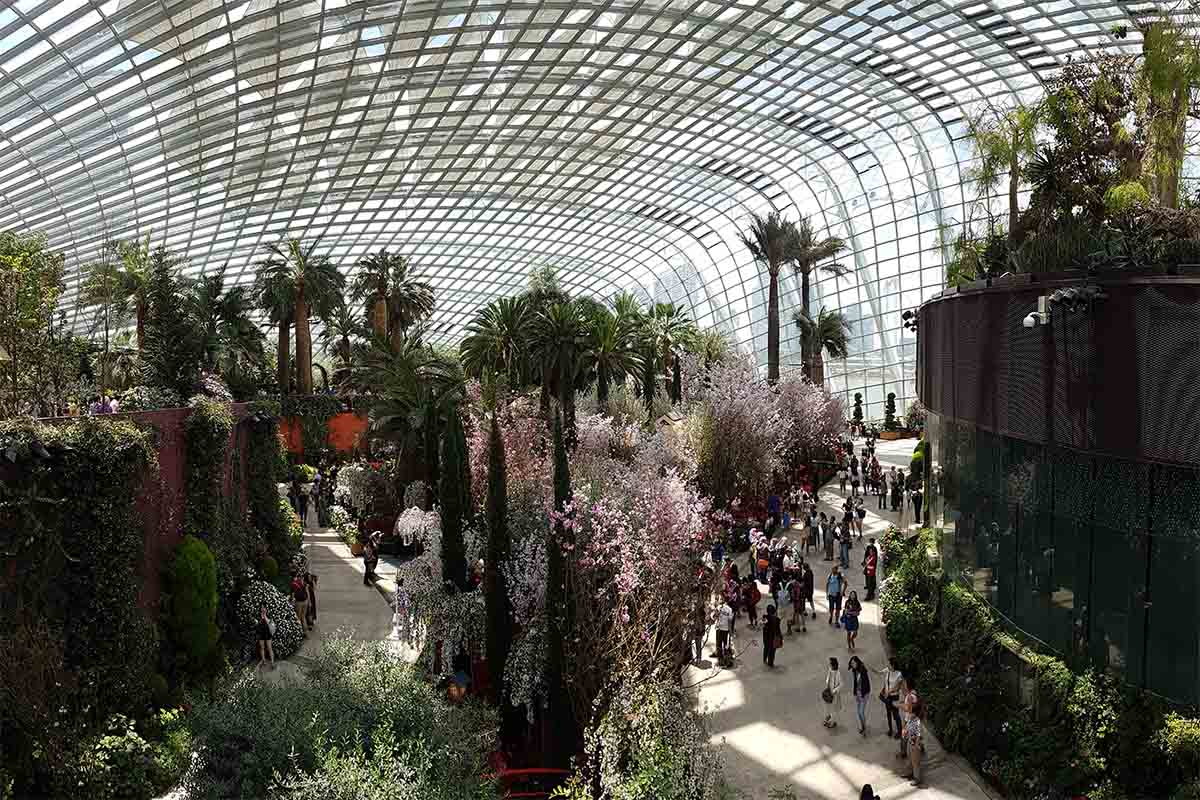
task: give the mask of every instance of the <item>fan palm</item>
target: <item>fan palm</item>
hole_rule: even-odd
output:
[[[148,294],[151,271],[151,256],[150,235],[143,240],[126,240],[110,241],[107,246],[114,257],[118,270],[120,292],[130,303],[135,317],[137,349],[142,350],[145,345],[145,326]]]
[[[800,251],[798,232],[795,223],[785,218],[778,212],[772,211],[765,217],[751,212],[751,222],[748,231],[738,233],[739,239],[750,252],[755,260],[766,268],[768,275],[768,307],[767,312],[768,334],[767,340],[768,352],[768,381],[777,382],[779,374],[779,272],[784,265],[795,260]]]
[[[578,304],[569,301],[554,304],[538,315],[531,329],[530,350],[542,368],[543,396],[557,395],[563,408],[564,429],[570,442],[574,442],[574,407],[575,379],[581,363],[581,356],[587,346],[587,321],[582,310]]]
[[[240,367],[261,361],[264,336],[250,315],[252,306],[246,287],[238,286],[226,290],[224,285],[225,271],[224,266],[215,272],[203,275],[191,285],[185,298],[185,307],[196,325],[201,339],[205,368],[224,373],[226,367],[233,365]]]
[[[670,379],[672,369],[675,359],[684,347],[690,344],[698,333],[694,323],[683,310],[672,303],[657,303],[645,320],[644,329],[647,342],[654,354],[657,362],[656,366]]]
[[[429,317],[432,313],[435,302],[434,290],[430,284],[409,276],[409,261],[401,256],[393,256],[391,260],[387,298],[388,334],[394,346],[398,344],[403,336],[414,324]]]
[[[582,368],[595,371],[597,400],[602,411],[607,411],[610,384],[615,380],[621,380],[628,375],[637,375],[642,366],[641,357],[637,351],[638,336],[636,327],[617,315],[605,310],[592,319],[586,345],[582,355]]]
[[[846,243],[842,238],[834,236],[819,239],[809,217],[801,217],[795,228],[795,237],[792,243],[790,261],[796,274],[801,278],[801,313],[807,318],[811,319],[811,285],[812,275],[818,271],[837,276],[848,274],[850,269],[841,264],[827,261],[846,248]],[[808,343],[802,328],[802,349],[805,377],[812,381],[813,377],[811,370]],[[820,358],[819,349],[814,357]]]
[[[843,359],[848,356],[850,325],[844,314],[835,311],[831,312],[822,307],[815,319],[797,312],[793,317],[795,324],[801,331],[803,339],[812,343],[812,367],[810,380],[817,385],[824,385],[824,363],[822,352],[827,352],[830,357]]]
[[[297,238],[291,238],[269,246],[269,255],[260,262],[257,270],[255,295],[260,299],[260,304],[274,316],[286,311],[290,303],[290,320],[296,328],[297,389],[302,394],[312,394],[312,346],[310,316],[326,317],[341,299],[345,278],[330,258],[316,253],[319,240],[306,244]],[[284,366],[286,325],[280,321],[281,339],[281,376],[287,377]],[[284,383],[280,391],[287,391]]]
[[[527,383],[528,367],[528,342],[534,317],[526,297],[518,296],[497,299],[478,311],[475,317],[468,325],[460,350],[463,366],[468,374],[481,380],[490,375],[505,375],[511,388]]]
[[[335,362],[335,382],[340,383],[347,378],[352,364],[353,341],[367,333],[360,319],[349,304],[343,301],[336,304],[330,312],[322,320],[320,339],[323,351]]]
[[[391,261],[402,256],[392,254],[384,248],[377,253],[365,255],[356,263],[357,271],[350,288],[351,296],[355,302],[365,302],[365,312],[368,323],[375,336],[381,338],[387,336],[387,300],[391,267]]]

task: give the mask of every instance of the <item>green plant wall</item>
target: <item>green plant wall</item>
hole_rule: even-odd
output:
[[[50,796],[55,790],[56,763],[37,754],[68,753],[76,741],[116,712],[144,708],[149,698],[149,682],[157,663],[158,643],[154,628],[137,604],[144,556],[143,527],[134,502],[145,481],[154,479],[157,468],[154,434],[127,421],[85,418],[67,425],[47,426],[21,420],[0,423],[0,457],[5,467],[0,493],[0,566],[11,564],[21,580],[6,582],[0,592],[0,646],[5,662],[0,669],[0,750],[18,796]],[[53,715],[42,708],[51,702]]]

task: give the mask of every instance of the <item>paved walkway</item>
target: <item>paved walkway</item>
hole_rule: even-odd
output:
[[[296,653],[277,662],[276,669],[261,673],[266,680],[277,681],[300,677],[303,668],[319,650],[323,641],[337,632],[348,633],[352,638],[363,641],[388,641],[399,647],[392,634],[390,607],[374,586],[363,586],[363,560],[350,554],[350,549],[333,530],[311,526],[304,531],[304,549],[309,561],[309,569],[318,579],[318,612],[317,623]],[[314,513],[310,518],[310,523],[316,518]]]
[[[808,620],[808,632],[785,636],[784,648],[777,653],[775,670],[768,670],[762,662],[761,629],[751,630],[744,615],[737,622],[735,649],[740,655],[734,670],[718,670],[711,659],[690,668],[686,682],[697,685],[698,703],[712,712],[710,723],[714,741],[724,743],[727,779],[752,800],[768,800],[770,790],[790,786],[798,799],[854,800],[864,783],[870,783],[883,800],[914,796],[923,800],[987,800],[981,781],[960,758],[947,756],[935,740],[928,746],[926,788],[918,789],[901,777],[908,765],[896,757],[898,741],[888,738],[882,704],[876,698],[869,704],[867,736],[860,736],[846,667],[849,657],[844,631],[828,626],[824,587],[830,564],[813,553],[818,618]],[[885,667],[883,639],[877,603],[864,601],[856,653],[873,672]],[[845,700],[840,723],[833,731],[823,728],[824,706],[820,699],[829,657],[836,657],[842,670]],[[895,512],[877,510],[877,498],[867,496],[864,536],[880,538],[889,525],[912,521]],[[882,463],[907,468],[915,440],[877,443],[877,453]],[[860,566],[864,546],[856,542],[850,556],[849,587],[865,597]],[[836,481],[819,491],[819,511],[839,510],[844,498]],[[877,695],[881,675],[872,674],[872,695]],[[765,596],[759,607],[760,622],[767,604],[765,585],[759,585]],[[706,653],[711,653],[714,638],[710,630]],[[738,554],[741,562],[749,560],[747,554]]]

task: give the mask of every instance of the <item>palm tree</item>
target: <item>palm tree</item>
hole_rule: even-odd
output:
[[[125,294],[121,267],[111,259],[106,258],[87,267],[87,273],[80,294],[80,304],[86,306],[100,306],[100,313],[94,317],[94,328],[100,328],[102,333],[100,359],[101,370],[100,387],[102,394],[106,394],[110,384],[110,347],[112,330],[121,325],[129,313],[128,299]]]
[[[432,313],[435,302],[434,290],[429,283],[414,278],[409,275],[409,263],[407,259],[397,254],[390,257],[387,299],[388,333],[394,347],[398,345],[402,337],[414,324],[429,317]]]
[[[357,263],[357,271],[350,290],[353,301],[365,301],[365,313],[370,327],[376,337],[382,338],[387,335],[387,301],[392,259],[403,258],[382,248],[378,253],[365,255]]]
[[[694,323],[683,310],[670,303],[657,303],[645,320],[644,330],[648,345],[655,354],[656,365],[670,381],[675,359],[682,350],[693,341],[698,332]]]
[[[498,298],[480,310],[468,325],[460,350],[463,366],[468,375],[483,380],[490,375],[505,375],[510,387],[519,387],[528,382],[528,356],[530,328],[535,316],[531,313],[528,299],[524,296]]]
[[[637,350],[638,337],[636,326],[626,317],[622,317],[605,309],[592,319],[581,364],[585,370],[595,370],[597,400],[602,411],[607,411],[610,384],[615,380],[623,380],[626,375],[637,375],[642,366],[641,358]]]
[[[831,358],[845,359],[848,355],[850,323],[842,312],[831,312],[822,307],[815,320],[797,311],[793,317],[795,324],[801,331],[803,340],[812,342],[812,376],[810,380],[817,385],[824,385],[824,363],[822,352],[827,352]]]
[[[698,332],[694,340],[690,345],[690,350],[701,358],[706,366],[724,360],[731,352],[733,347],[725,333],[716,328],[708,328]]]
[[[202,344],[205,367],[211,371],[219,371],[223,374],[229,369],[238,369],[261,361],[264,337],[258,325],[250,316],[252,304],[246,287],[238,286],[226,290],[224,286],[225,267],[214,272],[203,275],[191,285],[184,300],[187,311],[198,328]]]
[[[811,280],[813,273],[818,271],[837,276],[848,274],[851,270],[843,265],[827,261],[846,248],[846,242],[839,237],[833,236],[818,239],[810,217],[801,217],[795,228],[795,232],[790,251],[790,259],[794,272],[801,278],[801,312],[807,318],[811,319]],[[804,376],[813,381],[807,340],[802,328],[802,349]],[[820,358],[819,349],[814,357]]]
[[[544,396],[557,395],[563,409],[563,419],[568,442],[574,446],[574,406],[575,382],[581,363],[581,356],[587,346],[587,321],[580,306],[573,301],[554,303],[537,317],[531,329],[531,352],[541,366]]]
[[[1019,209],[1019,187],[1026,166],[1038,153],[1037,133],[1042,113],[1040,106],[1019,104],[1004,110],[989,106],[973,118],[968,119],[968,136],[972,141],[979,157],[979,164],[971,176],[984,190],[992,190],[1000,185],[1003,175],[1007,172],[1009,216],[1008,234],[1009,248],[1015,250],[1021,239],[1018,227]]]
[[[145,324],[147,308],[147,301],[151,271],[151,256],[150,237],[148,233],[144,240],[110,241],[107,246],[116,259],[120,283],[120,291],[131,303],[135,318],[137,347],[140,352],[145,346]]]
[[[771,211],[765,218],[751,212],[751,223],[748,231],[738,233],[739,238],[751,253],[755,260],[766,267],[769,276],[767,321],[768,325],[768,380],[774,384],[779,376],[779,273],[783,265],[794,260],[799,251],[798,234],[795,224],[782,216],[779,212]]]
[[[322,320],[323,325],[320,335],[323,350],[335,363],[335,383],[341,383],[347,378],[352,365],[353,341],[367,333],[361,321],[350,305],[343,300],[335,305],[331,311]]]
[[[430,284],[409,276],[409,260],[401,254],[382,249],[377,253],[369,254],[358,261],[358,272],[352,285],[351,293],[354,300],[365,301],[367,318],[376,337],[391,337],[394,346],[399,346],[402,332],[431,314],[434,306],[434,293]]]
[[[310,316],[326,317],[341,299],[345,278],[330,258],[315,253],[319,240],[305,245],[299,238],[288,238],[282,242],[269,245],[269,255],[258,264],[255,294],[264,308],[273,313],[286,310],[290,300],[290,320],[296,325],[296,345],[297,387],[300,394],[311,394],[313,386]],[[285,378],[286,326],[280,323],[280,375]],[[286,384],[281,387],[281,392],[286,392]]]

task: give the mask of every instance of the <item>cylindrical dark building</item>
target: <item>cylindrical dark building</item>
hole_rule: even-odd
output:
[[[1182,702],[1200,702],[1200,556],[1200,278],[1158,275],[1089,278],[1083,273],[1012,277],[945,292],[920,307],[917,387],[928,414],[930,522],[943,530],[941,555],[948,571],[982,596],[1015,626],[1075,663],[1114,671],[1130,683]],[[1045,317],[1036,315],[1044,296]]]

